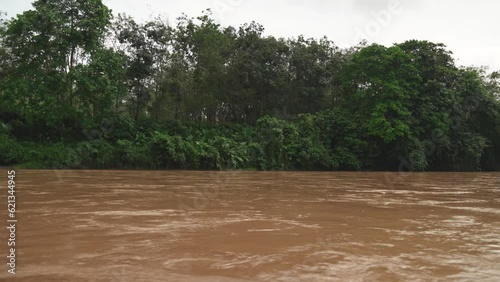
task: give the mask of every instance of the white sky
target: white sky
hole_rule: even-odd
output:
[[[172,23],[183,13],[193,17],[199,16],[204,9],[211,8],[215,17],[224,25],[238,26],[244,23],[254,20],[266,27],[266,34],[278,37],[296,37],[301,34],[310,37],[318,38],[326,35],[338,45],[342,47],[352,46],[363,38],[367,39],[369,43],[375,42],[388,46],[411,39],[427,40],[438,43],[444,43],[454,54],[458,65],[475,66],[490,66],[491,71],[500,70],[500,38],[498,30],[500,26],[500,1],[496,0],[335,0],[207,0],[102,0],[106,5],[112,9],[114,13],[124,12],[140,20],[145,20],[158,14],[170,18]],[[7,12],[9,17],[31,8],[31,0],[0,0],[0,10]],[[390,9],[390,2],[394,2],[395,8]]]

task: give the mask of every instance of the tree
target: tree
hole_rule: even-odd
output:
[[[354,54],[352,60],[347,66],[343,75],[344,87],[348,92],[346,99],[346,107],[352,111],[360,122],[359,126],[363,128],[381,149],[380,161],[390,167],[395,165],[394,161],[400,156],[408,156],[407,146],[415,136],[413,128],[417,121],[412,113],[412,100],[418,93],[416,89],[421,81],[411,57],[404,53],[402,49],[396,46],[388,48],[375,44],[365,48]]]
[[[8,48],[5,45],[4,38],[4,34],[7,28],[7,22],[3,17],[3,16],[7,15],[0,10],[0,85],[4,85],[4,80],[9,72],[10,66],[12,65],[10,61],[9,62],[10,57]],[[0,90],[0,94],[1,96],[2,91],[1,87]]]
[[[141,113],[146,109],[150,99],[151,91],[150,86],[153,73],[153,56],[151,48],[151,41],[149,40],[146,28],[142,25],[135,22],[131,17],[121,14],[115,24],[115,28],[119,42],[125,45],[125,54],[128,58],[126,63],[127,73],[126,73],[128,88],[130,93],[129,100],[129,109],[136,122],[139,118]]]
[[[99,49],[94,52],[88,65],[83,65],[76,67],[74,72],[75,84],[75,93],[79,98],[81,105],[81,112],[87,120],[99,121],[111,116],[120,112],[122,101],[126,98],[127,88],[125,83],[126,77],[126,73],[125,64],[126,58],[110,49]]]
[[[338,61],[339,48],[326,38],[319,40],[307,39],[301,36],[296,40],[290,40],[288,43],[290,46],[289,66],[291,75],[291,97],[288,98],[290,104],[288,108],[295,114],[302,113],[313,113],[328,108],[333,107],[333,102],[337,93],[335,93],[336,81],[338,73],[335,71],[341,68]]]
[[[233,116],[237,121],[241,120],[254,125],[258,119],[265,115],[271,115],[282,111],[284,104],[284,97],[290,86],[288,77],[287,62],[287,58],[289,49],[286,43],[283,39],[277,39],[271,36],[267,37],[263,37],[264,29],[262,25],[252,22],[252,23],[241,26],[235,34],[234,50],[229,61],[227,80],[230,88],[231,97],[230,104],[234,110]]]
[[[4,34],[4,44],[10,50],[10,54],[13,65],[13,71],[9,73],[4,89],[8,103],[18,106],[16,111],[20,113],[32,123],[43,121],[46,126],[63,129],[71,123],[78,122],[77,116],[79,111],[85,111],[80,97],[75,97],[75,69],[79,66],[84,66],[93,60],[93,56],[98,52],[103,43],[103,35],[111,17],[110,10],[99,0],[38,0],[33,3],[34,10],[27,11],[10,21]],[[34,128],[43,130],[43,126]]]
[[[378,45],[372,45],[355,54],[352,61],[348,66],[345,73],[345,82],[353,91],[350,98],[350,105],[355,108],[366,123],[366,128],[370,135],[381,139],[388,143],[400,138],[410,138],[413,134],[411,127],[414,123],[414,118],[410,111],[412,97],[416,95],[414,88],[418,85],[420,79],[410,57],[403,52],[399,47],[392,47],[388,48]]]
[[[229,55],[231,42],[229,37],[224,33],[219,24],[209,17],[210,11],[197,19],[201,22],[194,27],[192,38],[192,50],[195,62],[193,75],[194,91],[195,95],[191,97],[191,103],[194,107],[194,115],[196,120],[207,120],[215,123],[218,117],[218,113],[224,105],[226,96],[225,93],[226,90],[224,77],[225,73],[225,68]]]
[[[454,99],[453,86],[457,79],[458,74],[458,70],[455,66],[451,51],[447,51],[444,44],[438,44],[426,41],[410,40],[398,45],[405,53],[411,56],[418,72],[418,76],[422,78],[422,82],[415,88],[418,93],[412,100],[413,108],[412,110],[418,122],[414,127],[418,143],[426,142],[432,148],[424,148],[429,151],[426,157],[429,166],[439,166],[443,156],[450,145],[450,140],[449,135],[452,124],[452,110],[454,103]]]

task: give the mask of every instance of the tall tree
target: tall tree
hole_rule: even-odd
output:
[[[408,156],[407,148],[415,136],[413,128],[417,121],[412,113],[412,100],[417,94],[417,88],[421,80],[410,56],[404,53],[402,49],[396,46],[388,48],[374,43],[354,54],[352,61],[348,64],[343,75],[345,89],[349,91],[345,107],[354,112],[362,128],[373,138],[372,142],[377,144],[381,149],[381,153],[378,157],[381,163],[388,165],[387,169],[392,169],[398,165],[387,160],[397,160],[398,156]]]
[[[151,46],[151,42],[148,37],[148,33],[144,25],[136,23],[134,19],[128,16],[121,14],[115,24],[115,28],[119,42],[125,45],[125,53],[128,57],[127,64],[127,72],[126,74],[128,86],[130,92],[129,101],[129,109],[136,122],[139,118],[141,113],[145,111],[150,100],[151,90],[151,77],[153,74],[153,55]]]
[[[87,65],[102,46],[104,32],[111,17],[110,10],[99,0],[38,0],[33,3],[34,10],[27,11],[10,21],[4,34],[4,45],[9,48],[14,70],[10,73],[5,85],[7,97],[11,103],[19,107],[19,111],[29,120],[36,122],[43,120],[47,125],[57,127],[66,127],[68,119],[77,121],[77,113],[81,110],[83,105],[79,97],[75,97],[75,67],[83,65]]]

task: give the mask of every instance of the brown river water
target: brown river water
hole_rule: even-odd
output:
[[[8,229],[0,227],[0,254],[3,259],[0,281],[275,281],[500,281],[500,173],[424,173],[406,174],[390,173],[268,172],[102,171],[38,171],[18,170],[16,180],[17,213],[16,238],[16,275],[9,274],[6,264]],[[3,225],[7,226],[7,173],[2,169],[0,205]]]

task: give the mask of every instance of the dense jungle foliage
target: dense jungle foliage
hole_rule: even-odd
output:
[[[0,20],[0,165],[13,165],[26,168],[88,168],[314,170],[390,170],[415,171],[438,170],[471,171],[500,169],[500,74],[479,68],[458,67],[446,45],[414,40],[390,46],[362,44],[346,49],[339,48],[329,39],[308,39],[302,36],[287,39],[264,35],[264,27],[254,22],[236,28],[220,26],[207,10],[199,18],[179,17],[174,26],[160,18],[140,23],[123,14],[115,15],[99,0],[36,0],[33,9],[10,19]]]

